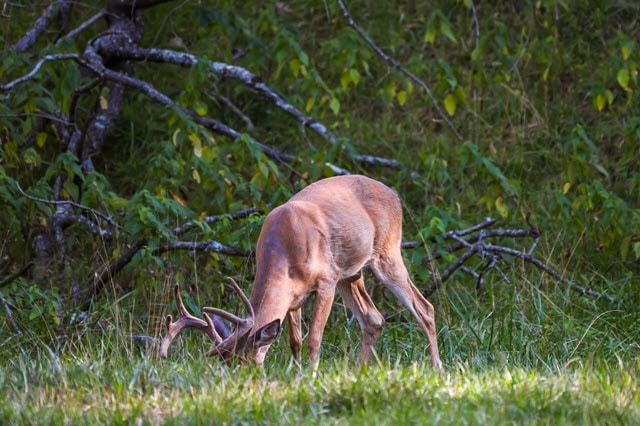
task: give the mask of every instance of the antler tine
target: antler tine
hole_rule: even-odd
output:
[[[174,323],[172,315],[167,315],[166,320],[168,331],[161,344],[160,355],[162,358],[166,358],[169,346],[174,338],[185,328],[191,327],[199,329],[205,332],[214,343],[219,343],[223,340],[216,331],[211,319],[206,316],[206,320],[199,319],[188,312],[181,298],[178,283],[174,287],[174,293],[176,304],[179,312],[179,316]]]
[[[205,313],[218,316],[226,319],[233,323],[238,324],[242,323],[247,321],[249,319],[242,318],[235,315],[222,309],[213,307],[204,307],[203,310]]]
[[[250,318],[254,318],[255,316],[254,310],[249,300],[246,296],[244,292],[232,277],[227,277],[227,278],[231,283],[234,288],[234,289],[241,299],[245,306]]]

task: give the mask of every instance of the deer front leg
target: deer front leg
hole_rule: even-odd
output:
[[[307,345],[309,356],[314,374],[317,370],[319,359],[319,351],[324,329],[328,320],[335,294],[335,285],[326,285],[320,284],[320,288],[317,290],[314,304],[313,315],[309,333],[307,340]]]
[[[287,317],[289,332],[289,342],[292,353],[295,360],[299,361],[301,356],[302,344],[301,314],[301,308],[297,308],[299,309],[292,310],[287,313]]]

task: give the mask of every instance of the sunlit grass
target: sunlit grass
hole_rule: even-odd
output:
[[[324,339],[319,374],[315,378],[305,360],[301,366],[291,361],[286,337],[282,337],[270,351],[264,370],[250,366],[225,365],[205,356],[209,343],[198,334],[187,334],[183,345],[175,345],[168,360],[159,359],[155,348],[139,346],[131,336],[146,328],[153,336],[162,334],[160,317],[154,329],[151,318],[133,316],[134,301],[128,298],[117,300],[105,311],[98,310],[84,331],[67,336],[28,334],[0,346],[0,424],[394,424],[637,424],[640,420],[640,363],[638,339],[633,335],[637,314],[624,309],[604,309],[597,301],[580,298],[556,288],[542,290],[531,274],[512,287],[497,281],[480,296],[460,283],[449,286],[433,299],[438,311],[440,352],[446,368],[441,374],[431,370],[425,340],[411,317],[394,303],[382,302],[382,308],[390,315],[373,362],[360,372],[354,368],[361,337],[357,322],[352,322],[338,299]]]
[[[461,364],[441,373],[434,372],[424,361],[374,365],[357,372],[350,363],[339,360],[327,360],[322,363],[320,373],[315,379],[307,368],[289,368],[286,363],[269,365],[265,370],[249,367],[226,367],[204,357],[181,355],[170,361],[162,361],[150,355],[98,354],[89,352],[73,356],[58,357],[44,352],[33,358],[23,355],[7,362],[1,374],[3,403],[0,412],[2,423],[204,424],[260,423],[297,424],[312,422],[316,424],[460,424],[515,423],[574,424],[581,423],[633,424],[640,421],[640,391],[638,383],[639,363],[614,360],[579,367],[575,365],[539,370],[508,366],[497,368],[466,370]]]

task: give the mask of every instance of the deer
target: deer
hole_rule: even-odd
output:
[[[415,286],[403,261],[401,252],[402,230],[402,208],[400,198],[394,190],[380,182],[362,175],[342,175],[319,180],[307,186],[266,216],[259,235],[255,251],[256,271],[252,290],[249,299],[234,280],[229,278],[233,288],[243,302],[247,315],[243,318],[219,308],[203,307],[203,320],[189,313],[182,302],[177,284],[173,289],[179,315],[175,322],[170,314],[165,318],[168,331],[162,342],[160,356],[164,358],[173,339],[185,328],[191,327],[204,331],[215,345],[209,354],[227,360],[234,357],[243,361],[249,359],[262,366],[268,349],[281,333],[283,322],[288,321],[290,345],[293,357],[299,361],[302,347],[301,308],[310,296],[315,295],[310,325],[306,339],[307,351],[313,371],[317,370],[322,337],[337,292],[359,323],[363,335],[357,361],[359,368],[370,361],[386,321],[368,294],[364,283],[363,272],[371,272],[412,314],[426,337],[432,366],[438,370],[442,368],[437,341],[434,308]],[[224,318],[235,326],[232,332],[220,318]]]

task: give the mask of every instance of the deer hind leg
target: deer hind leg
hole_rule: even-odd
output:
[[[337,289],[347,306],[355,316],[359,323],[363,334],[361,350],[358,356],[357,364],[358,368],[367,363],[370,359],[374,351],[375,346],[381,335],[385,322],[383,316],[377,309],[366,290],[362,276],[361,274],[360,277],[354,281],[340,281],[337,285]]]
[[[287,312],[287,316],[289,335],[289,342],[292,353],[295,360],[299,361],[301,357],[302,343],[301,315],[301,308],[300,308]]]
[[[371,268],[377,277],[414,316],[423,332],[427,337],[432,365],[436,369],[442,369],[442,364],[439,356],[438,345],[436,335],[435,316],[434,309],[431,303],[426,300],[410,279],[408,272],[402,258],[399,248],[398,250],[379,257],[373,264]]]

